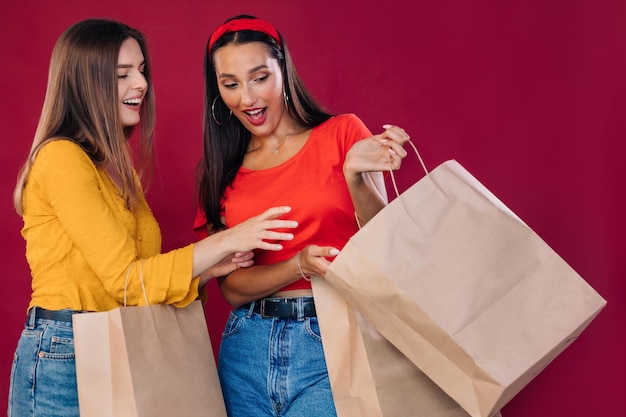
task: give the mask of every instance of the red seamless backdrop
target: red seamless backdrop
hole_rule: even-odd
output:
[[[140,29],[148,36],[153,63],[158,118],[156,135],[157,171],[147,197],[163,230],[165,251],[195,240],[191,229],[194,211],[194,168],[201,154],[202,80],[203,48],[212,29],[232,15],[248,12],[273,22],[287,39],[300,74],[316,97],[334,112],[355,112],[377,133],[386,122],[401,125],[409,132],[430,169],[447,159],[457,159],[539,234],[608,301],[608,305],[582,336],[503,409],[504,417],[591,416],[620,414],[625,372],[623,321],[626,317],[625,265],[621,237],[626,231],[624,213],[626,82],[626,3],[619,0],[477,0],[340,2],[336,0],[199,1],[177,0],[87,2],[75,0],[0,0],[0,254],[3,268],[2,339],[0,346],[0,408],[5,409],[12,355],[23,324],[30,291],[29,268],[24,258],[25,246],[20,234],[21,220],[13,211],[11,199],[15,176],[30,147],[43,100],[50,52],[59,34],[74,21],[89,17],[116,18]],[[206,313],[215,351],[228,308],[212,283]],[[408,157],[399,175],[402,190],[421,177],[416,157]]]

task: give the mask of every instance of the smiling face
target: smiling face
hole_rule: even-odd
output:
[[[246,128],[255,136],[261,137],[274,134],[286,113],[283,98],[283,79],[278,60],[270,56],[265,45],[259,42],[253,42],[244,44],[229,44],[217,50],[214,55],[214,63],[219,90],[222,100]]]
[[[118,87],[118,97],[120,109],[120,118],[124,127],[133,126],[139,123],[140,119],[140,112],[141,104],[147,91],[148,85],[143,74],[145,63],[144,57],[138,42],[133,38],[128,38],[122,44],[119,53],[117,69]]]

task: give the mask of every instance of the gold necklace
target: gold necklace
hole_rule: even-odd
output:
[[[246,153],[250,153],[261,149],[265,149],[272,150],[275,156],[279,156],[279,149],[285,142],[289,137],[296,135],[305,131],[307,129],[303,129],[303,130],[298,131],[287,134],[285,137],[277,146],[273,147],[267,147],[261,146],[251,149]]]

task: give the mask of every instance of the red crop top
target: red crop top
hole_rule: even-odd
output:
[[[255,265],[266,265],[289,259],[307,245],[331,246],[341,249],[358,229],[355,218],[353,205],[343,173],[343,165],[346,153],[355,142],[372,135],[360,119],[352,114],[335,116],[313,129],[307,141],[299,152],[283,164],[266,170],[251,170],[241,167],[231,187],[227,188],[223,201],[223,212],[227,227],[231,227],[272,207],[285,205],[293,208],[286,218],[298,221],[298,229],[290,229],[294,234],[294,240],[282,242],[283,251],[255,251]],[[201,238],[206,236],[206,218],[200,209],[193,227]],[[311,288],[310,282],[300,279],[281,290],[307,289]]]

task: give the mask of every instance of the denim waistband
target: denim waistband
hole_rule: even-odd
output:
[[[263,317],[302,319],[306,317],[315,317],[317,316],[313,297],[307,297],[283,298],[264,298],[242,306],[242,308],[253,312],[259,314]]]
[[[71,325],[72,323],[72,315],[82,313],[85,311],[77,311],[69,309],[57,310],[48,310],[38,306],[34,306],[29,310],[28,315],[28,323],[31,327],[35,325],[35,321],[40,319],[51,320],[64,323]]]

